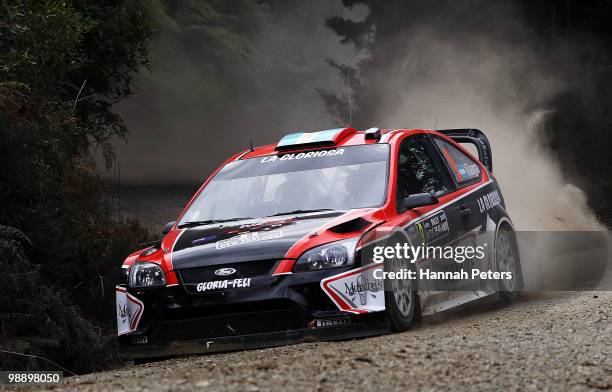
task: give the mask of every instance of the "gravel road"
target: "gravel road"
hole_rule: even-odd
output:
[[[472,391],[591,391],[612,390],[612,292],[564,292],[527,295],[511,306],[485,305],[427,320],[408,332],[345,342],[303,344],[285,347],[215,355],[186,357],[66,379],[66,383],[51,388],[58,390],[107,391],[132,390],[176,391],[181,390],[260,391],[330,391],[341,390],[364,391],[376,390],[427,391],[467,390]]]

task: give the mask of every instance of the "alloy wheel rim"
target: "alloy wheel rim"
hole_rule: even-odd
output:
[[[498,267],[500,272],[510,273],[512,277],[511,279],[503,279],[504,285],[508,291],[513,291],[515,287],[515,259],[511,244],[509,240],[507,235],[503,234],[499,236],[497,247],[497,253]]]
[[[410,279],[392,279],[392,288],[394,299],[398,309],[403,316],[409,316],[411,312],[413,304],[412,291],[412,284]],[[399,267],[395,272],[399,272],[402,268],[407,268],[401,264],[403,263],[396,261],[393,264]]]

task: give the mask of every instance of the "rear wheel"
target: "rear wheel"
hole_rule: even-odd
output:
[[[393,331],[404,331],[410,328],[419,314],[417,307],[418,303],[416,293],[416,281],[409,279],[387,279],[385,283],[385,297],[386,311],[392,327]],[[403,269],[408,270],[414,265],[404,260],[392,259],[385,262],[385,270],[391,272],[398,272]]]
[[[511,273],[511,279],[503,279],[499,281],[498,287],[500,300],[505,303],[510,303],[519,296],[519,293],[522,288],[522,277],[518,249],[513,231],[506,228],[501,228],[498,232],[496,240],[495,257],[498,271],[504,273]]]

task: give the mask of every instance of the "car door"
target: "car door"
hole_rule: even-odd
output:
[[[448,208],[449,214],[456,230],[455,237],[452,245],[455,249],[469,247],[475,248],[481,245],[482,239],[481,234],[484,230],[477,193],[470,192],[483,182],[483,174],[480,166],[475,159],[444,139],[432,135],[432,141],[436,146],[450,173],[455,186],[455,190],[452,201]],[[461,268],[469,273],[475,268],[483,270],[489,261],[485,258],[469,257],[461,262]],[[469,280],[462,280],[461,285],[463,289],[477,289],[480,282]]]
[[[442,249],[456,240],[456,233],[461,232],[463,228],[456,229],[461,222],[453,211],[454,205],[448,203],[455,189],[455,185],[446,166],[437,149],[431,140],[427,135],[417,135],[408,137],[400,143],[397,160],[397,182],[396,187],[398,214],[418,214],[404,229],[411,246],[420,247],[424,250],[437,248]],[[424,270],[442,272],[455,268],[453,264],[436,253],[423,254],[417,261],[417,269]],[[414,209],[409,212],[401,210],[402,200],[410,195],[420,193],[430,193],[440,199],[437,205]],[[420,289],[429,290],[445,290],[455,286],[456,282],[423,279],[419,281]]]

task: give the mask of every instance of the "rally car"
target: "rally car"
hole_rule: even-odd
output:
[[[408,329],[419,317],[455,307],[480,298],[496,296],[507,302],[521,289],[522,277],[515,233],[498,184],[492,173],[491,147],[484,133],[475,129],[434,130],[394,130],[341,128],[316,132],[288,134],[276,144],[247,149],[230,158],[207,179],[176,220],[165,227],[160,242],[132,254],[123,262],[120,282],[116,289],[119,344],[124,357],[139,358],[223,351],[287,344],[314,339],[343,339]],[[411,261],[388,249],[400,250],[405,245],[455,250],[473,246],[480,254],[465,255],[454,263],[425,253]],[[382,274],[396,271],[429,271],[426,275],[394,280]],[[507,274],[504,280],[476,274],[462,279],[464,269]],[[388,247],[381,259],[382,245]],[[477,158],[463,145],[473,149]]]

